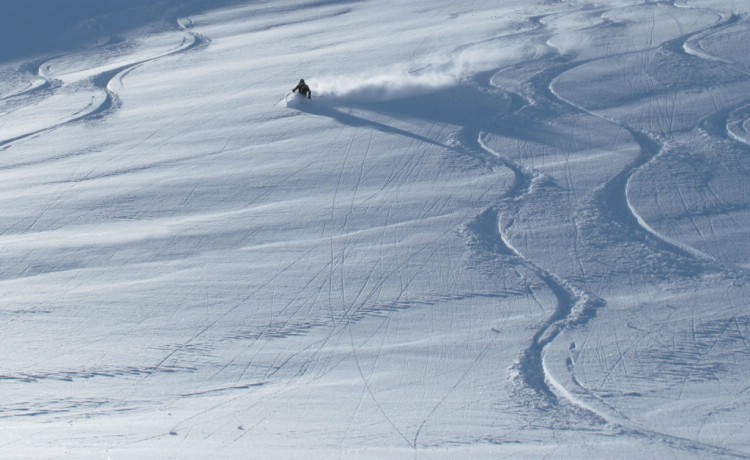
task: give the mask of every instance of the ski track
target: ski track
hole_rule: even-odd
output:
[[[552,404],[559,405],[561,399],[573,408],[569,415],[588,418],[594,423],[602,423],[625,434],[644,438],[676,447],[681,450],[738,458],[747,458],[747,454],[720,446],[662,433],[638,426],[580,385],[573,373],[571,378],[587,396],[609,409],[605,411],[597,409],[575,396],[562,385],[545,363],[545,348],[555,340],[564,329],[583,324],[595,316],[597,310],[607,305],[604,300],[569,281],[545,270],[542,266],[528,259],[510,242],[505,232],[512,224],[512,219],[504,225],[502,213],[512,214],[515,207],[523,205],[524,197],[532,193],[532,184],[541,179],[538,175],[495,151],[484,143],[481,130],[460,136],[461,143],[467,151],[479,152],[514,173],[515,180],[498,206],[488,210],[478,219],[486,220],[497,229],[497,243],[487,248],[496,251],[510,259],[511,263],[524,266],[542,280],[557,298],[557,306],[531,339],[531,345],[523,351],[511,375],[517,375],[523,384]],[[557,101],[586,115],[601,119],[628,132],[640,149],[640,155],[626,168],[603,185],[597,203],[598,211],[620,226],[624,232],[635,235],[653,251],[669,253],[702,266],[701,272],[727,272],[715,259],[687,245],[672,240],[653,229],[639,214],[628,198],[628,188],[631,178],[642,168],[660,154],[664,145],[652,135],[617,120],[605,117],[557,94],[554,88],[556,79],[578,66],[613,58],[608,54],[598,58],[559,64],[551,60],[551,67],[535,76],[534,97],[544,100]],[[730,14],[712,27],[672,40],[677,45],[670,48],[702,59],[732,64],[730,61],[712,56],[699,46],[700,39],[739,21],[738,15]],[[746,144],[746,107],[740,107],[730,114],[727,126],[728,136]],[[611,10],[602,8],[594,13],[602,16]],[[569,358],[569,372],[573,372],[573,360]],[[516,110],[531,103],[527,101],[515,108]],[[667,43],[653,45],[657,47],[671,46]],[[631,53],[642,53],[647,50],[640,49]],[[575,351],[576,345],[571,343],[571,352]],[[524,98],[520,95],[513,95],[516,100]],[[501,121],[493,120],[487,125]]]
[[[366,134],[355,128],[341,158],[340,169],[331,195],[330,222],[340,222],[340,226],[328,228],[328,262],[308,279],[255,335],[228,337],[226,341],[242,341],[254,352],[233,384],[181,394],[186,397],[228,393],[218,404],[176,422],[168,435],[189,434],[189,422],[221,407],[229,407],[248,390],[259,390],[300,353],[309,353],[306,365],[315,369],[304,368],[267,396],[280,401],[302,380],[309,383],[319,380],[339,364],[322,355],[331,342],[348,342],[362,388],[359,401],[347,424],[350,430],[365,399],[371,400],[385,421],[417,456],[423,431],[442,404],[490,350],[488,344],[410,433],[392,419],[370,384],[381,357],[379,353],[369,371],[360,360],[352,326],[364,318],[390,309],[395,310],[436,303],[443,299],[410,300],[405,296],[416,275],[401,281],[401,293],[383,306],[379,300],[381,288],[401,275],[404,268],[418,255],[429,261],[438,255],[438,248],[425,246],[389,266],[372,265],[358,288],[349,288],[344,277],[351,248],[357,244],[357,231],[348,228],[355,213],[375,130],[387,128],[376,119]],[[503,102],[485,126],[466,126],[453,134],[454,153],[468,155],[495,169],[507,169],[513,174],[513,181],[498,202],[465,225],[464,234],[475,241],[479,250],[498,254],[506,263],[533,274],[553,295],[557,302],[532,335],[510,372],[516,382],[542,399],[530,403],[555,406],[582,426],[592,425],[691,452],[747,459],[746,453],[641,427],[579,383],[574,373],[576,342],[571,343],[568,369],[576,386],[594,403],[582,400],[562,384],[545,362],[545,350],[566,330],[587,324],[607,302],[581,283],[552,272],[514,246],[510,232],[517,212],[550,178],[492,148],[485,140],[492,127],[513,118],[519,111],[535,103],[522,94],[510,91],[503,94],[481,75],[463,84],[480,90]],[[667,253],[679,259],[701,267],[701,273],[729,274],[739,269],[723,266],[711,256],[659,233],[642,218],[627,196],[631,179],[664,151],[666,141],[656,135],[602,115],[555,92],[555,83],[567,72],[582,65],[613,58],[607,55],[597,58],[569,62],[564,55],[547,59],[548,67],[535,75],[532,83],[534,99],[561,104],[570,109],[604,121],[628,132],[641,151],[635,160],[601,186],[595,200],[596,211],[653,253]],[[61,372],[57,374],[20,373],[0,376],[0,380],[34,383],[47,379],[66,381],[102,377],[134,376],[136,389],[158,374],[196,371],[192,366],[179,366],[177,356],[197,344],[208,331],[319,248],[314,247],[286,265],[181,343],[173,345],[153,367]],[[190,19],[180,19],[176,27],[186,37],[177,48],[166,53],[113,68],[87,79],[91,89],[106,94],[102,103],[84,107],[64,121],[0,141],[0,151],[12,148],[13,144],[73,123],[97,120],[113,113],[122,103],[114,88],[130,73],[146,63],[209,46],[211,39],[193,31]],[[292,354],[267,371],[263,380],[248,377],[254,358],[263,351],[262,340],[285,337],[327,327],[326,338]],[[729,15],[716,25],[675,39],[674,44],[655,44],[681,50],[684,55],[734,65],[727,60],[710,55],[700,44],[701,39],[740,20],[737,15]],[[63,83],[45,75],[45,63],[27,63],[33,69],[31,86],[1,97],[0,102],[14,102],[23,98],[43,98],[65,88]],[[725,119],[727,138],[750,146],[748,131],[749,105],[745,104],[729,109]],[[353,144],[363,137],[366,145],[350,199],[346,203],[340,195]],[[308,302],[298,298],[311,289],[315,297],[328,297],[329,317],[291,324]],[[394,169],[383,188],[407,179],[417,169],[418,161],[410,158],[410,163]],[[541,17],[537,18],[535,32],[524,32],[548,42]],[[39,415],[33,412],[10,408],[0,418]],[[71,407],[101,407],[104,401],[68,401]],[[116,407],[136,398],[136,390],[122,396]],[[62,400],[59,408],[51,408],[44,413],[70,410]],[[234,443],[252,431],[248,426],[234,439]],[[412,143],[431,138],[427,134],[424,139],[412,134]],[[155,438],[146,438],[130,442],[132,446]],[[517,391],[518,398],[530,399],[524,391]],[[610,9],[592,11],[601,17]],[[376,331],[390,326],[390,317]],[[673,7],[685,7],[672,2],[665,2]]]
[[[176,28],[184,34],[181,44],[175,49],[154,57],[143,59],[108,70],[88,78],[86,83],[95,91],[103,92],[105,96],[103,101],[97,105],[92,104],[70,115],[67,120],[39,129],[12,137],[0,140],[0,151],[7,149],[9,145],[21,140],[34,137],[61,127],[83,121],[92,121],[109,115],[120,106],[121,101],[117,94],[112,88],[112,83],[116,81],[121,84],[127,74],[145,64],[182,53],[200,49],[210,44],[210,39],[192,31],[192,21],[188,18],[176,20]],[[33,75],[35,84],[25,90],[5,96],[0,101],[17,99],[22,97],[33,99],[42,98],[47,94],[51,95],[67,87],[82,84],[78,81],[72,85],[64,85],[61,81],[45,75],[49,60],[40,63],[32,62],[25,64],[21,68],[37,68]]]
[[[12,100],[33,93],[37,93],[43,90],[51,88],[55,81],[44,77],[41,74],[41,68],[45,61],[32,61],[21,65],[17,69],[18,74],[29,76],[32,81],[28,84],[26,88],[13,92],[7,94],[0,97],[0,101]]]
[[[702,271],[722,271],[726,270],[711,257],[691,247],[672,240],[654,230],[639,214],[628,198],[628,188],[631,178],[662,151],[663,145],[650,134],[613,119],[606,118],[557,94],[554,89],[556,79],[572,68],[594,61],[584,61],[567,66],[545,85],[551,96],[577,110],[612,123],[629,132],[634,140],[640,147],[641,154],[629,167],[614,177],[603,187],[600,198],[601,212],[610,207],[616,211],[608,214],[625,229],[640,235],[641,241],[649,243],[653,250],[669,252],[700,264],[704,267]],[[575,406],[628,434],[647,438],[657,442],[673,445],[682,450],[704,452],[708,454],[747,459],[747,454],[724,447],[666,434],[638,427],[612,407],[609,413],[598,410],[577,398],[561,385],[544,364],[544,347],[554,339],[560,331],[553,328],[566,327],[558,322],[569,315],[573,309],[565,306],[581,300],[582,296],[571,295],[571,290],[561,288],[563,284],[542,271],[539,275],[557,295],[560,305],[555,315],[548,320],[534,337],[533,345],[525,351],[524,358],[538,371],[541,366],[543,377],[537,377],[536,385],[548,392],[562,397]],[[692,55],[703,59],[733,64],[729,61],[715,57],[698,47],[698,41],[703,37],[734,24],[739,19],[735,14],[712,26],[699,32],[689,34],[675,40],[686,55]],[[736,133],[745,127],[737,128],[742,122],[734,121],[727,131],[731,137],[741,142],[747,142],[742,135]],[[732,113],[731,120],[744,120],[744,107]],[[573,373],[572,379],[589,397],[603,403],[596,395],[580,386]],[[598,298],[591,306],[593,312],[605,304]],[[549,336],[549,340],[540,340],[544,335]],[[575,350],[575,343],[571,343],[571,350]],[[598,59],[611,59],[609,55]],[[522,364],[521,374],[525,373]]]

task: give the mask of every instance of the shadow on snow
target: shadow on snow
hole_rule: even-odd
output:
[[[48,55],[71,49],[84,44],[116,39],[118,35],[137,28],[162,21],[173,23],[179,17],[223,6],[240,3],[244,0],[84,0],[26,0],[14,2],[4,2],[0,22],[0,63],[28,58],[43,54]]]

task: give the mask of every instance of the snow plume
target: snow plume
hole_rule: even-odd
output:
[[[425,63],[421,64],[415,63],[396,65],[374,72],[344,75],[321,75],[310,79],[309,83],[314,94],[331,97],[369,101],[384,101],[426,94],[458,84],[461,80],[477,73],[502,67],[524,56],[537,56],[544,51],[537,45],[521,42],[507,42],[501,47],[485,44],[465,48],[460,51],[448,55],[434,56]]]
[[[399,68],[393,68],[382,73],[334,76],[325,76],[311,79],[311,87],[315,95],[370,101],[384,101],[425,94],[456,84],[459,78],[458,76],[450,73],[438,72],[418,73]]]

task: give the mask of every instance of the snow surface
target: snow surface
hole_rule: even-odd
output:
[[[750,458],[750,244],[747,239],[750,213],[750,4],[745,0],[556,0],[398,1],[30,0],[3,4],[0,62],[0,348],[0,458]],[[302,77],[313,89],[312,101],[288,93]]]

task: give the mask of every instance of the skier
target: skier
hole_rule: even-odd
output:
[[[299,83],[298,84],[292,91],[293,92],[300,91],[298,92],[304,96],[306,95],[308,99],[311,99],[311,91],[309,87],[305,82],[304,79],[300,79]]]

